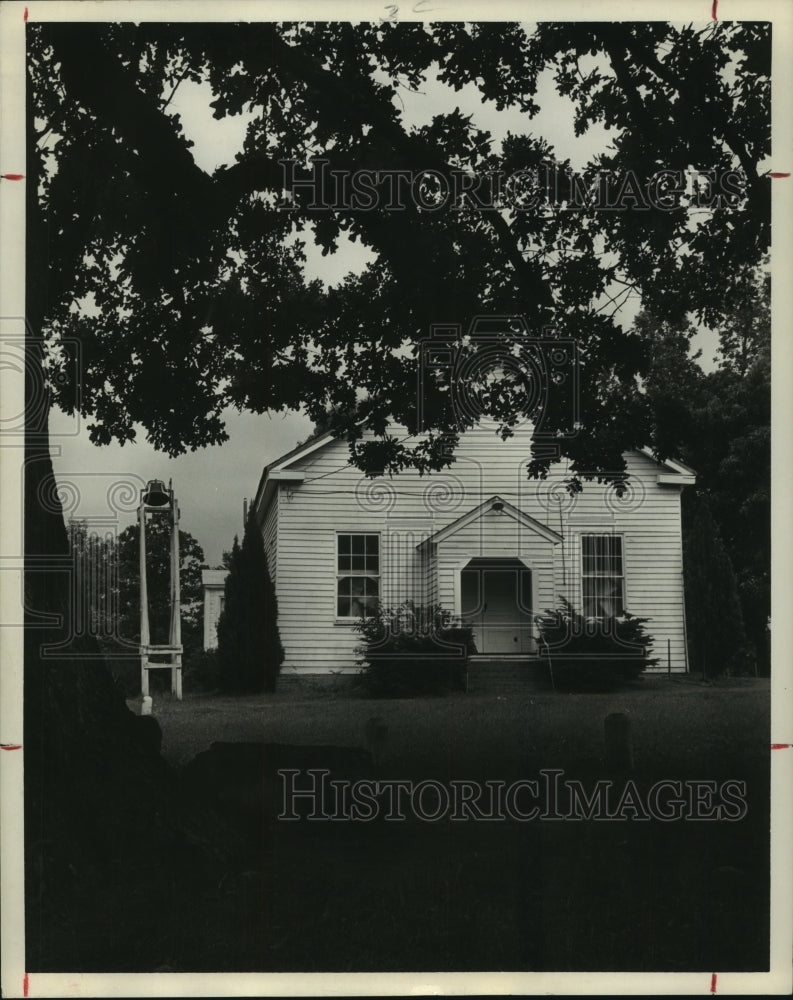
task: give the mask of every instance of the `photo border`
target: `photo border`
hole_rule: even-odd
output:
[[[793,318],[793,181],[791,177],[793,100],[787,77],[793,61],[793,6],[787,0],[690,3],[670,0],[661,8],[643,7],[656,21],[769,20],[773,22],[772,100],[773,170],[781,175],[772,181],[772,536],[773,540],[772,589],[771,762],[771,971],[764,973],[577,973],[555,972],[506,973],[200,974],[136,974],[28,973],[24,967],[22,675],[22,629],[0,629],[0,715],[2,803],[2,855],[0,859],[0,890],[2,894],[2,988],[5,996],[171,996],[468,994],[571,994],[790,993],[793,881],[789,849],[793,815],[793,713],[790,694],[793,665],[793,617],[791,500],[793,484],[793,354],[788,334]],[[366,0],[290,2],[243,2],[226,5],[197,0],[165,4],[153,0],[33,2],[0,4],[0,173],[24,173],[25,21],[112,21],[378,20],[395,8],[403,20],[548,20],[548,6],[511,2],[445,4],[442,0],[390,5]],[[0,541],[0,617],[19,621],[22,565],[6,561],[20,550],[21,499],[18,486],[24,453],[19,444],[0,442],[0,473],[3,498]],[[25,180],[0,183],[0,316],[24,316]],[[553,7],[553,20],[639,20],[637,4],[612,0],[594,5],[558,0]],[[18,413],[25,397],[22,380],[3,373],[0,415]]]

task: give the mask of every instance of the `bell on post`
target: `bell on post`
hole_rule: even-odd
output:
[[[170,505],[170,495],[166,488],[165,484],[160,480],[156,479],[148,482],[143,498],[145,505],[151,507],[163,507]]]

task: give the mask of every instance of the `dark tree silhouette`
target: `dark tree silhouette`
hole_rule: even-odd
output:
[[[748,647],[735,572],[705,497],[684,493],[685,529],[683,534],[687,628],[690,670],[710,677],[725,673],[749,673],[754,668],[754,659]]]
[[[86,520],[70,519],[67,526],[69,546],[77,593],[79,593],[79,608],[75,609],[75,624],[80,620],[83,632],[100,639],[111,639],[118,634],[118,555],[117,540],[114,534],[101,532],[91,528]]]
[[[702,486],[707,490],[712,514],[734,566],[747,634],[756,650],[760,672],[766,674],[770,669],[769,620],[771,612],[771,351],[770,288],[766,278],[723,326],[721,340],[723,360],[718,370],[707,376],[705,388],[694,414],[695,430],[687,460],[698,469]]]
[[[413,430],[417,425],[415,348],[435,321],[467,320],[486,311],[525,314],[531,331],[576,337],[583,351],[582,429],[561,444],[574,472],[621,469],[624,449],[653,442],[635,377],[646,367],[639,338],[624,334],[612,313],[633,292],[663,322],[692,314],[711,325],[732,313],[743,292],[741,278],[768,250],[770,181],[756,166],[769,150],[769,25],[719,23],[702,30],[659,24],[542,24],[533,32],[518,24],[326,24],[274,25],[38,25],[31,29],[31,154],[44,194],[30,206],[41,229],[40,261],[50,264],[42,311],[48,328],[80,341],[87,365],[79,400],[73,378],[57,384],[56,402],[91,417],[96,442],[130,439],[141,422],[155,445],[174,453],[224,439],[221,412],[229,403],[257,411],[302,405],[319,421],[331,405],[343,413],[355,464],[434,466],[449,461],[448,442],[395,442],[385,431],[389,415]],[[453,107],[422,127],[407,124],[394,105],[399,86],[422,87],[434,74],[454,89],[475,82],[485,103],[524,110],[529,128],[539,72],[551,68],[581,133],[596,121],[614,131],[613,144],[585,167],[586,184],[605,174],[631,180],[620,212],[575,209],[566,168],[546,140],[509,134],[499,154],[489,137]],[[315,211],[305,191],[289,212],[274,209],[288,181],[279,159],[294,158],[299,174],[324,155],[336,170],[401,170],[538,171],[540,203],[559,210],[423,211],[408,197],[404,211]],[[243,151],[234,163],[208,174],[197,167],[167,98],[182,79],[209,80],[218,117],[254,108]],[[328,292],[302,278],[300,249],[284,241],[301,228],[329,253],[342,235],[362,242],[376,257],[363,273]],[[644,203],[659,170],[691,172],[742,170],[745,202],[702,213],[717,192]],[[459,414],[429,376],[424,385],[423,426],[447,438],[459,429]],[[498,413],[507,429],[525,390],[517,378]],[[362,415],[386,440],[377,451],[356,444]],[[70,307],[87,296],[100,312],[90,317]],[[607,407],[617,416],[612,422],[595,419]],[[384,204],[391,180],[375,187]]]
[[[170,578],[170,532],[167,520],[160,517],[149,518],[146,533],[147,581],[148,586],[150,631],[152,642],[167,643],[169,636],[170,614],[169,596]],[[140,634],[140,593],[139,526],[135,523],[122,531],[118,538],[119,634],[124,638],[139,642]],[[185,645],[195,641],[202,628],[203,593],[201,571],[205,564],[203,549],[195,538],[188,532],[179,530],[179,539],[182,636]]]
[[[771,669],[768,626],[771,608],[770,441],[771,369],[770,285],[762,271],[751,276],[745,287],[745,297],[737,303],[735,312],[719,325],[719,365],[706,373],[690,355],[690,339],[695,331],[690,323],[662,323],[645,311],[637,317],[634,328],[648,347],[651,367],[645,382],[649,408],[653,414],[654,436],[664,453],[678,457],[696,470],[698,501],[691,496],[683,507],[684,518],[697,517],[697,523],[704,528],[714,521],[718,536],[719,559],[730,562],[729,578],[735,578],[740,603],[742,623],[762,674]],[[710,572],[707,566],[690,567],[693,576]],[[706,504],[709,522],[702,521],[701,504]],[[731,657],[720,654],[718,661],[726,667]],[[691,554],[706,551],[687,546]],[[692,526],[684,524],[688,535]]]
[[[220,685],[233,693],[242,693],[274,690],[284,655],[277,624],[278,609],[274,586],[270,577],[262,536],[254,520],[249,519],[241,547],[236,537],[231,551],[224,593],[224,608],[218,622],[218,657],[221,669]]]

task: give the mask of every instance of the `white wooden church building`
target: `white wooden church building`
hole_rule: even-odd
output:
[[[529,430],[502,442],[490,428],[481,425],[461,438],[452,467],[425,477],[409,469],[392,478],[367,479],[350,464],[347,444],[328,433],[310,440],[265,468],[251,511],[263,533],[279,609],[279,630],[285,653],[282,675],[356,671],[354,650],[361,638],[352,626],[379,598],[387,605],[434,602],[473,625],[478,653],[490,657],[532,657],[537,655],[535,616],[557,605],[562,594],[588,616],[628,613],[648,618],[659,670],[686,671],[685,618],[681,532],[681,490],[695,481],[693,471],[675,461],[657,462],[648,451],[627,453],[628,488],[621,498],[613,485],[585,482],[583,492],[570,497],[563,483],[568,475],[565,461],[556,463],[545,481],[527,479]],[[213,615],[219,614],[218,592],[207,598],[206,636],[212,645]]]

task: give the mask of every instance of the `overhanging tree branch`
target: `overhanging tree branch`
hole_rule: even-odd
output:
[[[296,46],[287,44],[271,24],[263,28],[276,60],[276,66],[289,74],[293,81],[307,83],[318,106],[347,122],[348,126],[363,136],[363,125],[371,125],[373,131],[388,142],[401,161],[421,165],[420,169],[435,170],[449,177],[454,169],[438,154],[437,149],[417,136],[407,134],[394,118],[389,104],[388,109],[375,98],[370,78],[356,77],[354,90],[340,76],[322,68]],[[548,307],[552,305],[550,291],[537,270],[529,265],[523,257],[507,222],[498,211],[486,212],[486,219],[495,236],[500,249],[513,269],[522,291],[534,301]]]

